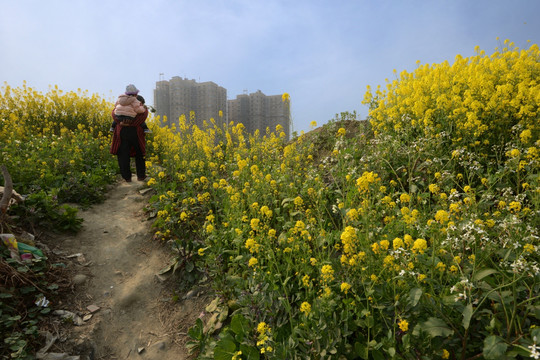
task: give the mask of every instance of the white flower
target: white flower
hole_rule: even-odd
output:
[[[540,359],[540,352],[537,351],[540,350],[540,346],[537,346],[536,343],[536,337],[534,337],[534,343],[533,345],[529,345],[528,348],[531,350],[530,357],[534,359]]]

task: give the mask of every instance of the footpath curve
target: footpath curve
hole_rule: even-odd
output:
[[[152,240],[151,223],[146,220],[143,209],[149,197],[141,193],[141,183],[119,183],[111,191],[106,201],[87,210],[78,212],[84,220],[82,231],[72,236],[62,236],[50,242],[52,251],[67,260],[72,280],[73,298],[67,298],[64,303],[52,304],[54,310],[61,308],[76,313],[86,320],[82,326],[62,324],[59,337],[64,339],[63,344],[55,345],[71,355],[81,355],[81,359],[148,359],[173,360],[191,359],[183,345],[187,340],[187,331],[204,309],[204,300],[192,297],[179,303],[172,303],[172,279],[167,279],[157,274],[169,263],[171,255],[164,247]]]

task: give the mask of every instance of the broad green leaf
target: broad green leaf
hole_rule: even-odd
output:
[[[189,336],[194,339],[198,340],[202,337],[203,333],[203,324],[201,319],[199,318],[196,319],[195,325],[190,328],[189,327],[188,334]]]
[[[175,260],[172,262],[166,267],[159,271],[158,274],[161,275],[162,275],[172,270],[174,265],[175,265],[179,262],[176,260]]]
[[[208,312],[213,312],[218,309],[217,308],[220,302],[220,300],[219,298],[215,298],[206,308],[205,310]]]
[[[295,199],[290,198],[286,198],[282,200],[281,206],[285,205],[285,204],[294,200]]]
[[[409,300],[411,304],[412,307],[416,306],[418,303],[421,297],[422,293],[422,289],[417,287],[411,289],[409,295]]]
[[[354,346],[355,352],[355,354],[361,357],[362,359],[367,360],[368,358],[368,349],[365,344],[359,342],[355,342]]]
[[[175,271],[181,266],[184,264],[184,260],[180,259],[176,259],[178,260],[174,263],[172,270],[173,274],[177,272]]]
[[[462,324],[465,329],[468,329],[469,327],[471,318],[473,313],[473,309],[472,304],[468,304],[465,308],[463,312],[463,317]]]
[[[235,353],[236,349],[236,346],[234,342],[228,339],[221,339],[217,344],[214,353],[214,359],[221,360],[230,360]]]
[[[258,349],[256,347],[243,344],[241,344],[240,347],[240,351],[242,351],[242,357],[243,359],[252,360],[259,360],[260,358],[260,353]]]
[[[374,350],[376,351],[372,351],[371,354],[374,360],[385,360],[385,356],[383,354],[380,350]]]
[[[232,317],[231,322],[231,329],[235,334],[240,335],[244,335],[249,333],[249,321],[241,314],[236,314]]]
[[[218,308],[218,319],[220,322],[224,322],[227,318],[228,316],[229,310],[228,306],[224,305]]]
[[[366,324],[368,328],[373,328],[375,324],[375,321],[373,316],[368,316],[366,319]]]
[[[483,354],[486,359],[498,359],[502,357],[506,351],[508,346],[503,339],[495,335],[487,336],[484,342]]]
[[[472,279],[475,281],[479,281],[484,278],[492,274],[497,273],[497,270],[493,269],[483,269],[481,270],[476,272]]]
[[[446,337],[451,335],[455,332],[447,326],[448,325],[442,320],[438,318],[431,317],[421,325],[421,329],[426,332],[432,337],[441,336]]]

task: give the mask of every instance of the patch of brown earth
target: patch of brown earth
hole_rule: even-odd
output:
[[[48,352],[63,352],[73,355],[81,355],[81,359],[143,359],[178,360],[191,358],[184,346],[188,340],[187,331],[204,310],[210,299],[204,296],[191,298],[173,303],[173,291],[177,275],[158,275],[170,262],[171,254],[162,244],[152,239],[151,224],[146,218],[143,209],[149,197],[141,194],[141,183],[120,183],[113,189],[105,202],[78,214],[84,219],[83,228],[77,235],[56,237],[48,242],[52,252],[65,262],[72,281],[71,294],[50,304],[53,310],[66,310],[74,313],[86,320],[82,326],[76,326],[60,319],[51,321],[49,331],[59,338]]]

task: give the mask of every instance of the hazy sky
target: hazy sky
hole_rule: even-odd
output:
[[[267,95],[290,93],[294,131],[309,130],[311,120],[322,125],[342,111],[356,110],[362,119],[367,116],[367,108],[361,104],[367,86],[385,85],[385,78],[393,79],[393,69],[414,71],[417,60],[427,63],[453,62],[455,55],[473,56],[476,44],[489,54],[507,38],[521,48],[529,48],[527,40],[540,45],[540,0],[310,0],[136,0],[128,1],[106,0],[0,0],[0,81],[17,88],[25,79],[28,85],[45,93],[52,84],[66,91],[80,88],[112,100],[130,83],[136,84],[149,104],[153,104],[153,90],[162,72],[165,80],[177,75],[201,82],[212,81],[227,89],[228,100],[240,94],[260,90]]]

